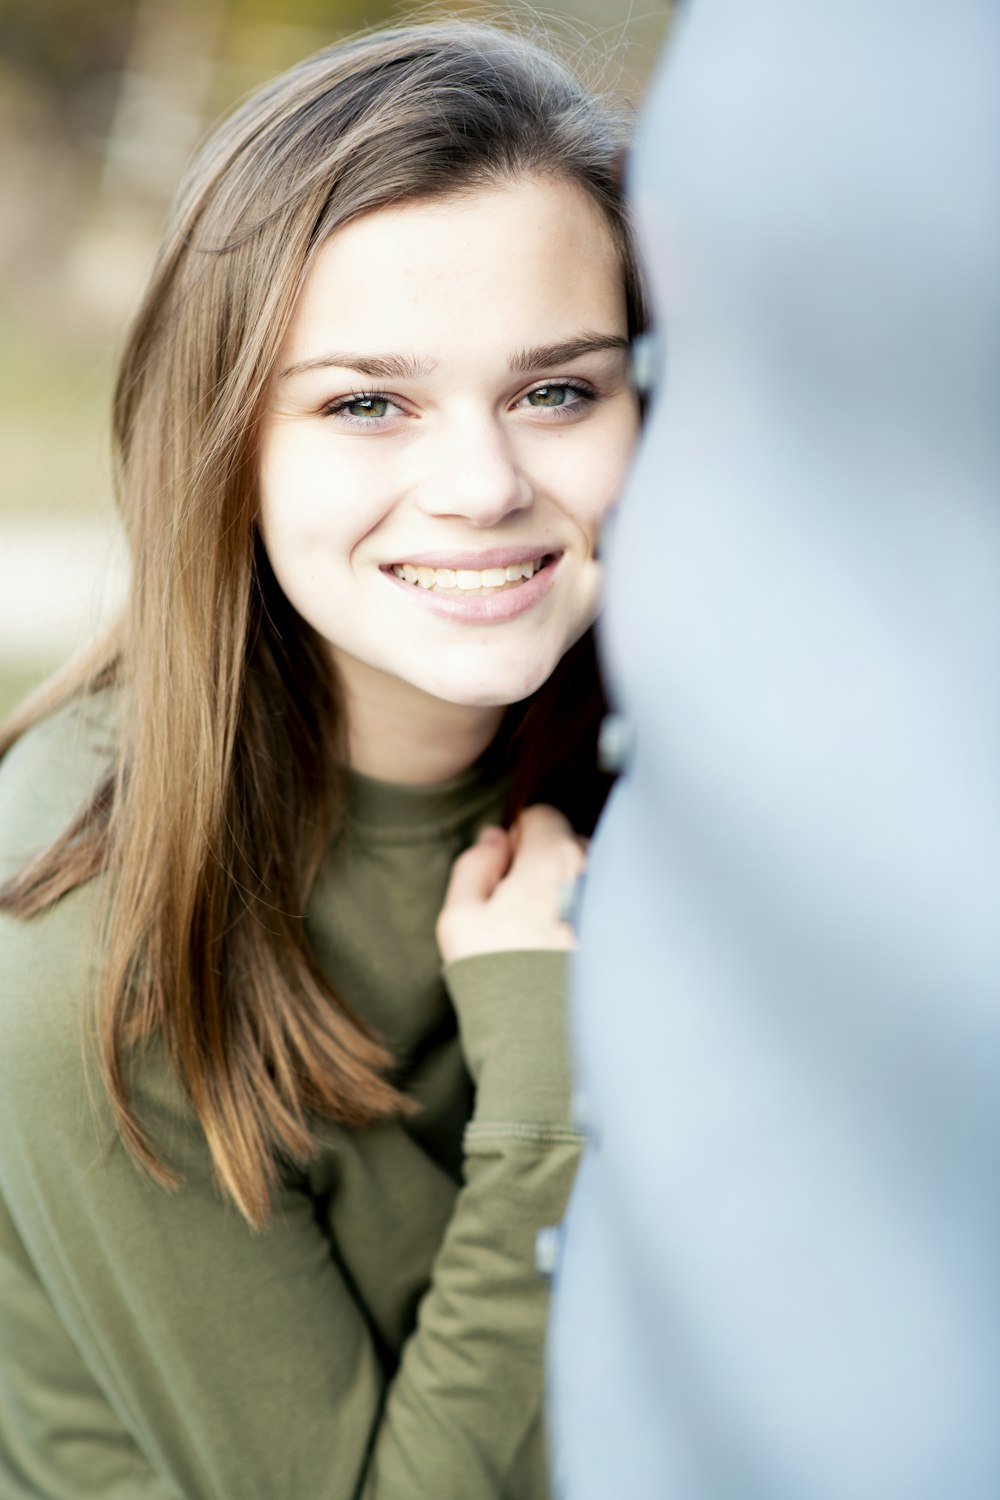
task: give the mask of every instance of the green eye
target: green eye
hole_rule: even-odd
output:
[[[527,397],[530,403],[538,407],[547,408],[559,407],[565,404],[567,398],[568,388],[564,385],[553,384],[539,387],[529,393]]]
[[[343,408],[351,417],[380,419],[386,415],[389,403],[386,399],[377,397],[361,397],[352,401]]]

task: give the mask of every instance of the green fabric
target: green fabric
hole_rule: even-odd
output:
[[[561,1217],[579,1146],[569,1126],[562,1018],[563,960],[558,954],[529,952],[461,960],[442,977],[432,932],[453,858],[498,811],[500,792],[473,772],[441,787],[414,789],[355,779],[349,828],[332,849],[308,912],[316,952],[344,998],[391,1041],[422,1111],[411,1121],[355,1132],[323,1122],[319,1153],[307,1171],[285,1174],[268,1228],[256,1235],[217,1195],[204,1138],[176,1082],[155,1051],[141,1072],[136,1097],[142,1116],[185,1182],[171,1195],[132,1163],[117,1139],[84,1037],[99,961],[106,884],[95,880],[31,923],[0,918],[0,1500],[445,1500],[535,1500],[547,1493],[541,1411],[542,1357],[547,1290],[534,1268],[535,1232]],[[111,736],[98,708],[49,721],[17,744],[0,770],[0,854],[7,869],[62,828],[100,773]]]

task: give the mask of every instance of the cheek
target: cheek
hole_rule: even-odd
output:
[[[564,467],[559,486],[566,509],[588,535],[594,535],[621,497],[634,451],[638,428],[635,420],[623,418],[620,422],[606,428],[578,447]]]
[[[259,525],[264,545],[274,563],[276,556],[349,550],[374,522],[371,487],[362,483],[349,464],[337,460],[319,444],[296,441],[292,432],[285,441],[276,440],[262,454],[259,485]]]

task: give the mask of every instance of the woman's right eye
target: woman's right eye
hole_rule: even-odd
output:
[[[394,412],[401,410],[388,396],[378,393],[359,393],[344,399],[330,403],[324,409],[324,415],[342,418],[347,424],[359,427],[378,425]]]
[[[389,403],[383,398],[367,397],[360,397],[349,403],[344,409],[351,415],[357,417],[371,417],[378,418],[386,415]]]

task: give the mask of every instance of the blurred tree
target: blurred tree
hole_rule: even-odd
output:
[[[92,81],[116,72],[122,65],[130,44],[135,0],[99,0],[83,5],[75,0],[0,0],[0,53],[5,71],[23,75],[51,94],[53,109],[66,108],[71,121],[77,96]]]
[[[278,7],[273,0],[229,0],[228,11],[232,18],[310,27],[330,33],[347,32],[382,23],[406,8],[403,0],[335,0],[331,5],[331,0],[290,0]]]
[[[90,135],[102,135],[115,104],[115,81],[128,64],[138,12],[149,7],[140,0],[9,0],[0,0],[0,83],[13,78],[46,95],[52,124],[70,136],[81,130]],[[337,34],[389,20],[403,8],[398,0],[279,0],[225,0],[223,8],[226,35],[233,38],[244,28],[306,28],[332,40]],[[162,9],[183,24],[184,12],[199,12],[198,0],[160,0]]]

